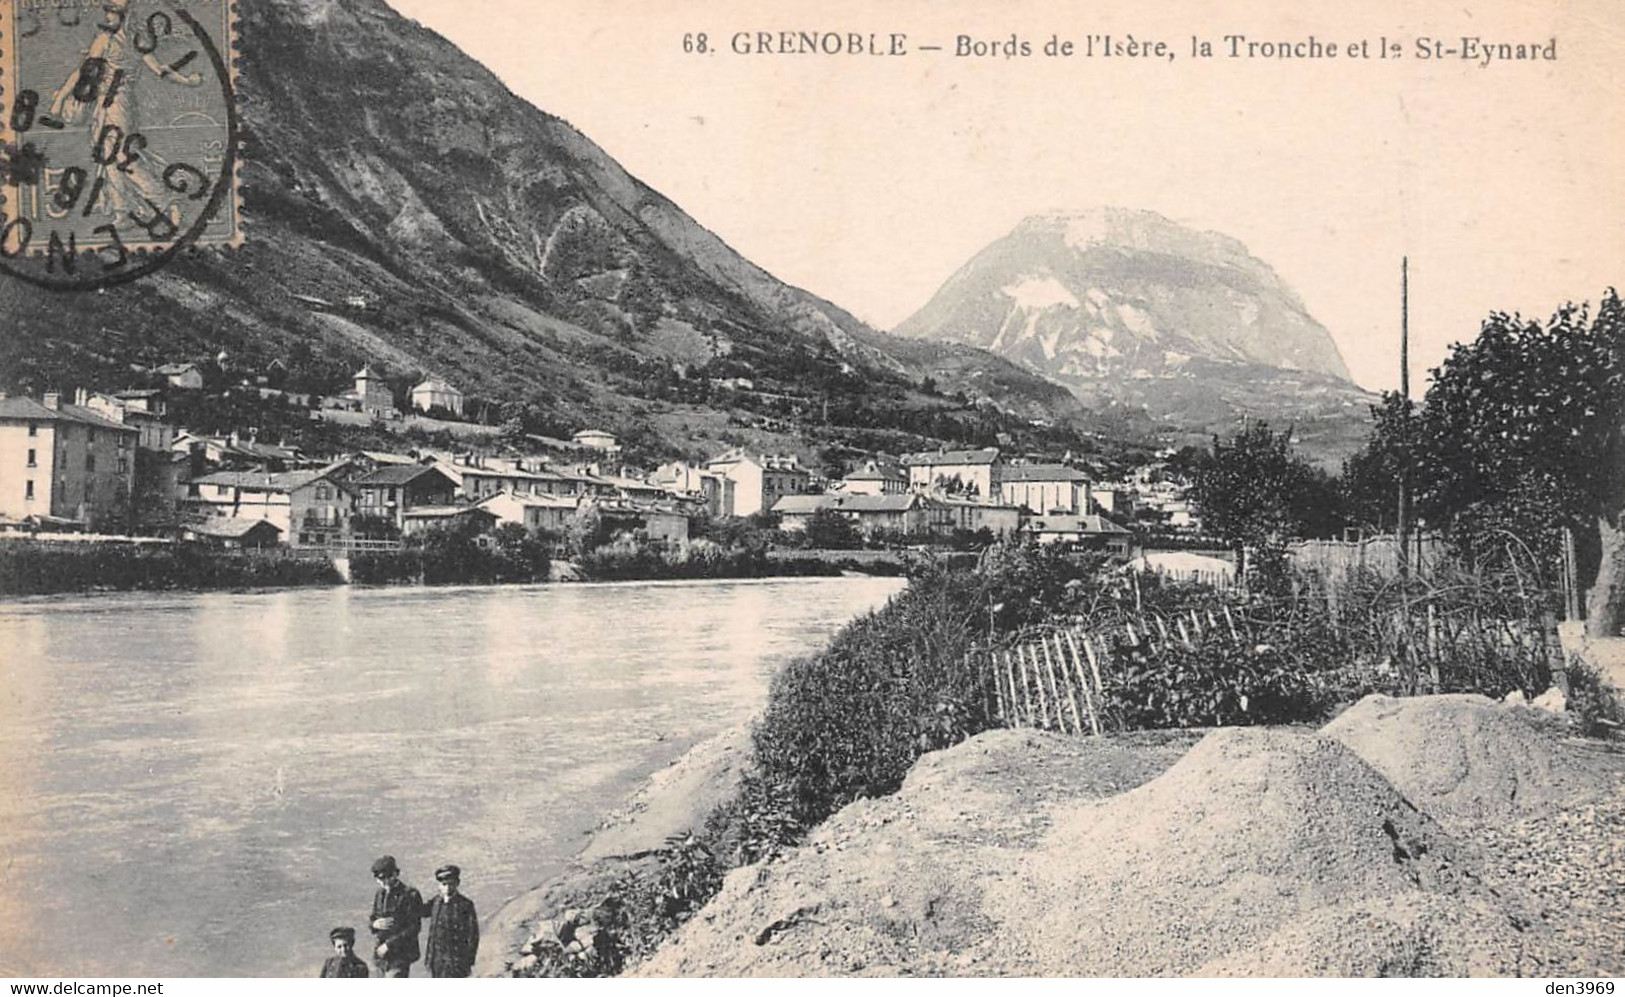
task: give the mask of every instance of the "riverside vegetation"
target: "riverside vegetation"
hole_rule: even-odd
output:
[[[701,536],[682,547],[641,533],[610,530],[597,516],[586,516],[563,533],[529,532],[516,524],[505,524],[486,534],[465,526],[428,529],[403,538],[399,549],[357,551],[350,556],[351,581],[369,585],[538,583],[550,580],[554,562],[568,560],[587,581],[723,579],[838,575],[845,571],[879,574],[899,574],[900,562],[866,560],[836,552],[821,558],[773,557],[774,546],[797,540],[761,523],[700,522]],[[341,584],[342,579],[326,557],[297,557],[284,550],[232,551],[193,542],[140,544],[111,542],[47,543],[16,541],[0,544],[0,595],[36,595],[66,592],[242,589]]]
[[[102,590],[201,590],[338,584],[342,581],[330,561],[261,556],[246,552],[226,552],[196,544],[144,544],[110,543],[46,544],[13,540],[0,545],[0,595],[35,595]]]
[[[1426,659],[1413,654],[1393,622],[1396,610],[1432,603],[1435,618],[1498,619],[1516,628],[1540,617],[1541,606],[1518,594],[1515,583],[1444,566],[1407,589],[1358,572],[1332,579],[1301,575],[1280,562],[1247,593],[1127,575],[1101,561],[1082,560],[1032,546],[998,545],[986,551],[975,571],[950,571],[931,561],[915,564],[909,587],[882,609],[853,621],[821,652],[789,662],[775,678],[766,708],[752,731],[752,762],[733,796],[715,809],[701,827],[671,839],[649,861],[629,868],[605,888],[599,880],[559,920],[545,924],[508,970],[523,976],[610,976],[646,957],[716,893],[727,870],[776,857],[850,802],[895,793],[918,758],[999,725],[991,706],[987,677],[970,664],[977,650],[1008,643],[1058,621],[1105,627],[1128,619],[1230,610],[1249,639],[1168,645],[1152,658],[1131,646],[1114,647],[1105,663],[1102,714],[1112,731],[1238,725],[1317,724],[1371,691],[1401,696],[1426,691],[1535,694],[1552,682],[1551,659],[1526,643],[1464,638]],[[1570,668],[1571,704],[1594,733],[1616,730],[1625,717],[1612,691],[1583,669]]]

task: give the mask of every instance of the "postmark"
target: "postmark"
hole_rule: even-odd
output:
[[[234,73],[235,0],[0,0],[0,272],[56,291],[93,289],[133,281],[165,265],[185,250],[241,245],[243,232],[237,177],[239,126]]]

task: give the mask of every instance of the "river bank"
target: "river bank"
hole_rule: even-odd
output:
[[[601,553],[575,560],[557,559],[527,551],[510,552],[476,546],[452,551],[411,550],[327,555],[315,550],[228,550],[197,543],[138,544],[100,541],[52,543],[13,540],[0,543],[0,597],[124,591],[184,592],[238,591],[352,584],[369,586],[488,585],[583,582],[831,577],[849,573],[888,577],[902,574],[906,566],[900,553],[877,551],[714,551],[676,557],[638,552],[629,556]]]
[[[637,791],[604,817],[580,850],[561,873],[505,902],[482,927],[483,942],[474,976],[506,976],[514,963],[524,964],[528,954],[522,950],[541,931],[557,932],[556,924],[576,914],[589,916],[626,876],[648,876],[658,864],[656,853],[675,837],[702,828],[709,814],[737,793],[751,757],[749,721],[702,741],[649,778]]]
[[[880,976],[1453,975],[1612,976],[1625,971],[1617,940],[1625,933],[1625,846],[1616,833],[1625,814],[1625,753],[1618,744],[1578,737],[1563,717],[1459,694],[1400,700],[1371,696],[1322,728],[1282,727],[1127,733],[1091,738],[1012,730],[993,730],[919,759],[895,795],[852,802],[779,858],[734,870],[710,903],[630,973],[641,976]]]
[[[1618,975],[1625,961],[1614,942],[1625,929],[1625,845],[1614,832],[1625,817],[1625,746],[1581,737],[1565,718],[1468,694],[1398,700],[1372,695],[1325,726],[1143,731],[1087,738],[1027,730],[992,730],[918,759],[897,794],[849,804],[780,857],[733,870],[706,907],[627,972],[654,977],[726,976],[1425,975]],[[478,975],[506,975],[532,939],[578,923],[590,947],[594,910],[630,875],[647,874],[655,852],[736,791],[749,757],[748,724],[702,743],[657,775],[600,825],[565,873],[505,904],[488,922]]]

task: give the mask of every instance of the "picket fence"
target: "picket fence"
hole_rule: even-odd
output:
[[[1103,732],[1103,670],[1110,669],[1117,640],[1153,659],[1175,639],[1190,648],[1207,633],[1217,631],[1224,639],[1238,643],[1244,639],[1245,624],[1240,629],[1227,606],[1218,613],[1192,610],[1165,620],[1161,615],[1128,620],[1110,630],[1061,625],[1042,627],[1021,635],[1008,646],[980,649],[976,654],[989,694],[989,712],[1002,726],[1037,728],[1066,733],[1098,735]]]
[[[996,725],[1097,736],[1107,728],[1105,681],[1125,651],[1154,667],[1165,649],[1177,643],[1189,649],[1206,640],[1245,646],[1291,640],[1282,628],[1291,622],[1257,623],[1245,608],[1222,605],[1218,609],[1188,610],[1173,616],[1138,615],[1107,626],[1060,623],[1029,628],[1006,644],[975,649],[969,662],[986,690],[986,706]],[[1540,621],[1493,618],[1440,613],[1430,603],[1378,615],[1358,643],[1366,660],[1318,673],[1328,681],[1341,676],[1351,687],[1378,688],[1395,695],[1414,695],[1480,687],[1485,676],[1476,672],[1492,659],[1515,660],[1531,668],[1543,664],[1558,682],[1566,661],[1554,631]]]

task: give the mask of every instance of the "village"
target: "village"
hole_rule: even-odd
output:
[[[480,535],[513,523],[534,537],[555,537],[581,516],[597,515],[611,534],[630,534],[680,550],[698,535],[700,521],[738,518],[776,529],[790,546],[928,546],[957,540],[962,548],[1017,536],[1131,559],[1147,523],[1165,538],[1198,540],[1202,527],[1177,477],[1152,464],[1122,481],[1095,480],[1067,456],[1004,454],[998,447],[859,456],[839,478],[807,466],[793,453],[759,453],[736,447],[699,461],[673,461],[648,469],[627,465],[615,434],[585,427],[566,439],[528,434],[523,446],[476,435],[457,446],[319,453],[237,432],[197,433],[171,419],[169,402],[205,391],[198,365],[179,362],[154,369],[162,386],[30,396],[0,396],[0,537],[65,541],[187,541],[229,549],[293,550],[311,554],[390,549],[427,530],[464,529]],[[311,419],[369,424],[406,418],[461,420],[464,394],[442,378],[428,377],[410,390],[411,413],[400,412],[388,384],[370,367],[361,368],[344,394],[281,399],[307,409]],[[246,381],[227,390],[281,394]],[[840,520],[835,541],[818,524]]]

